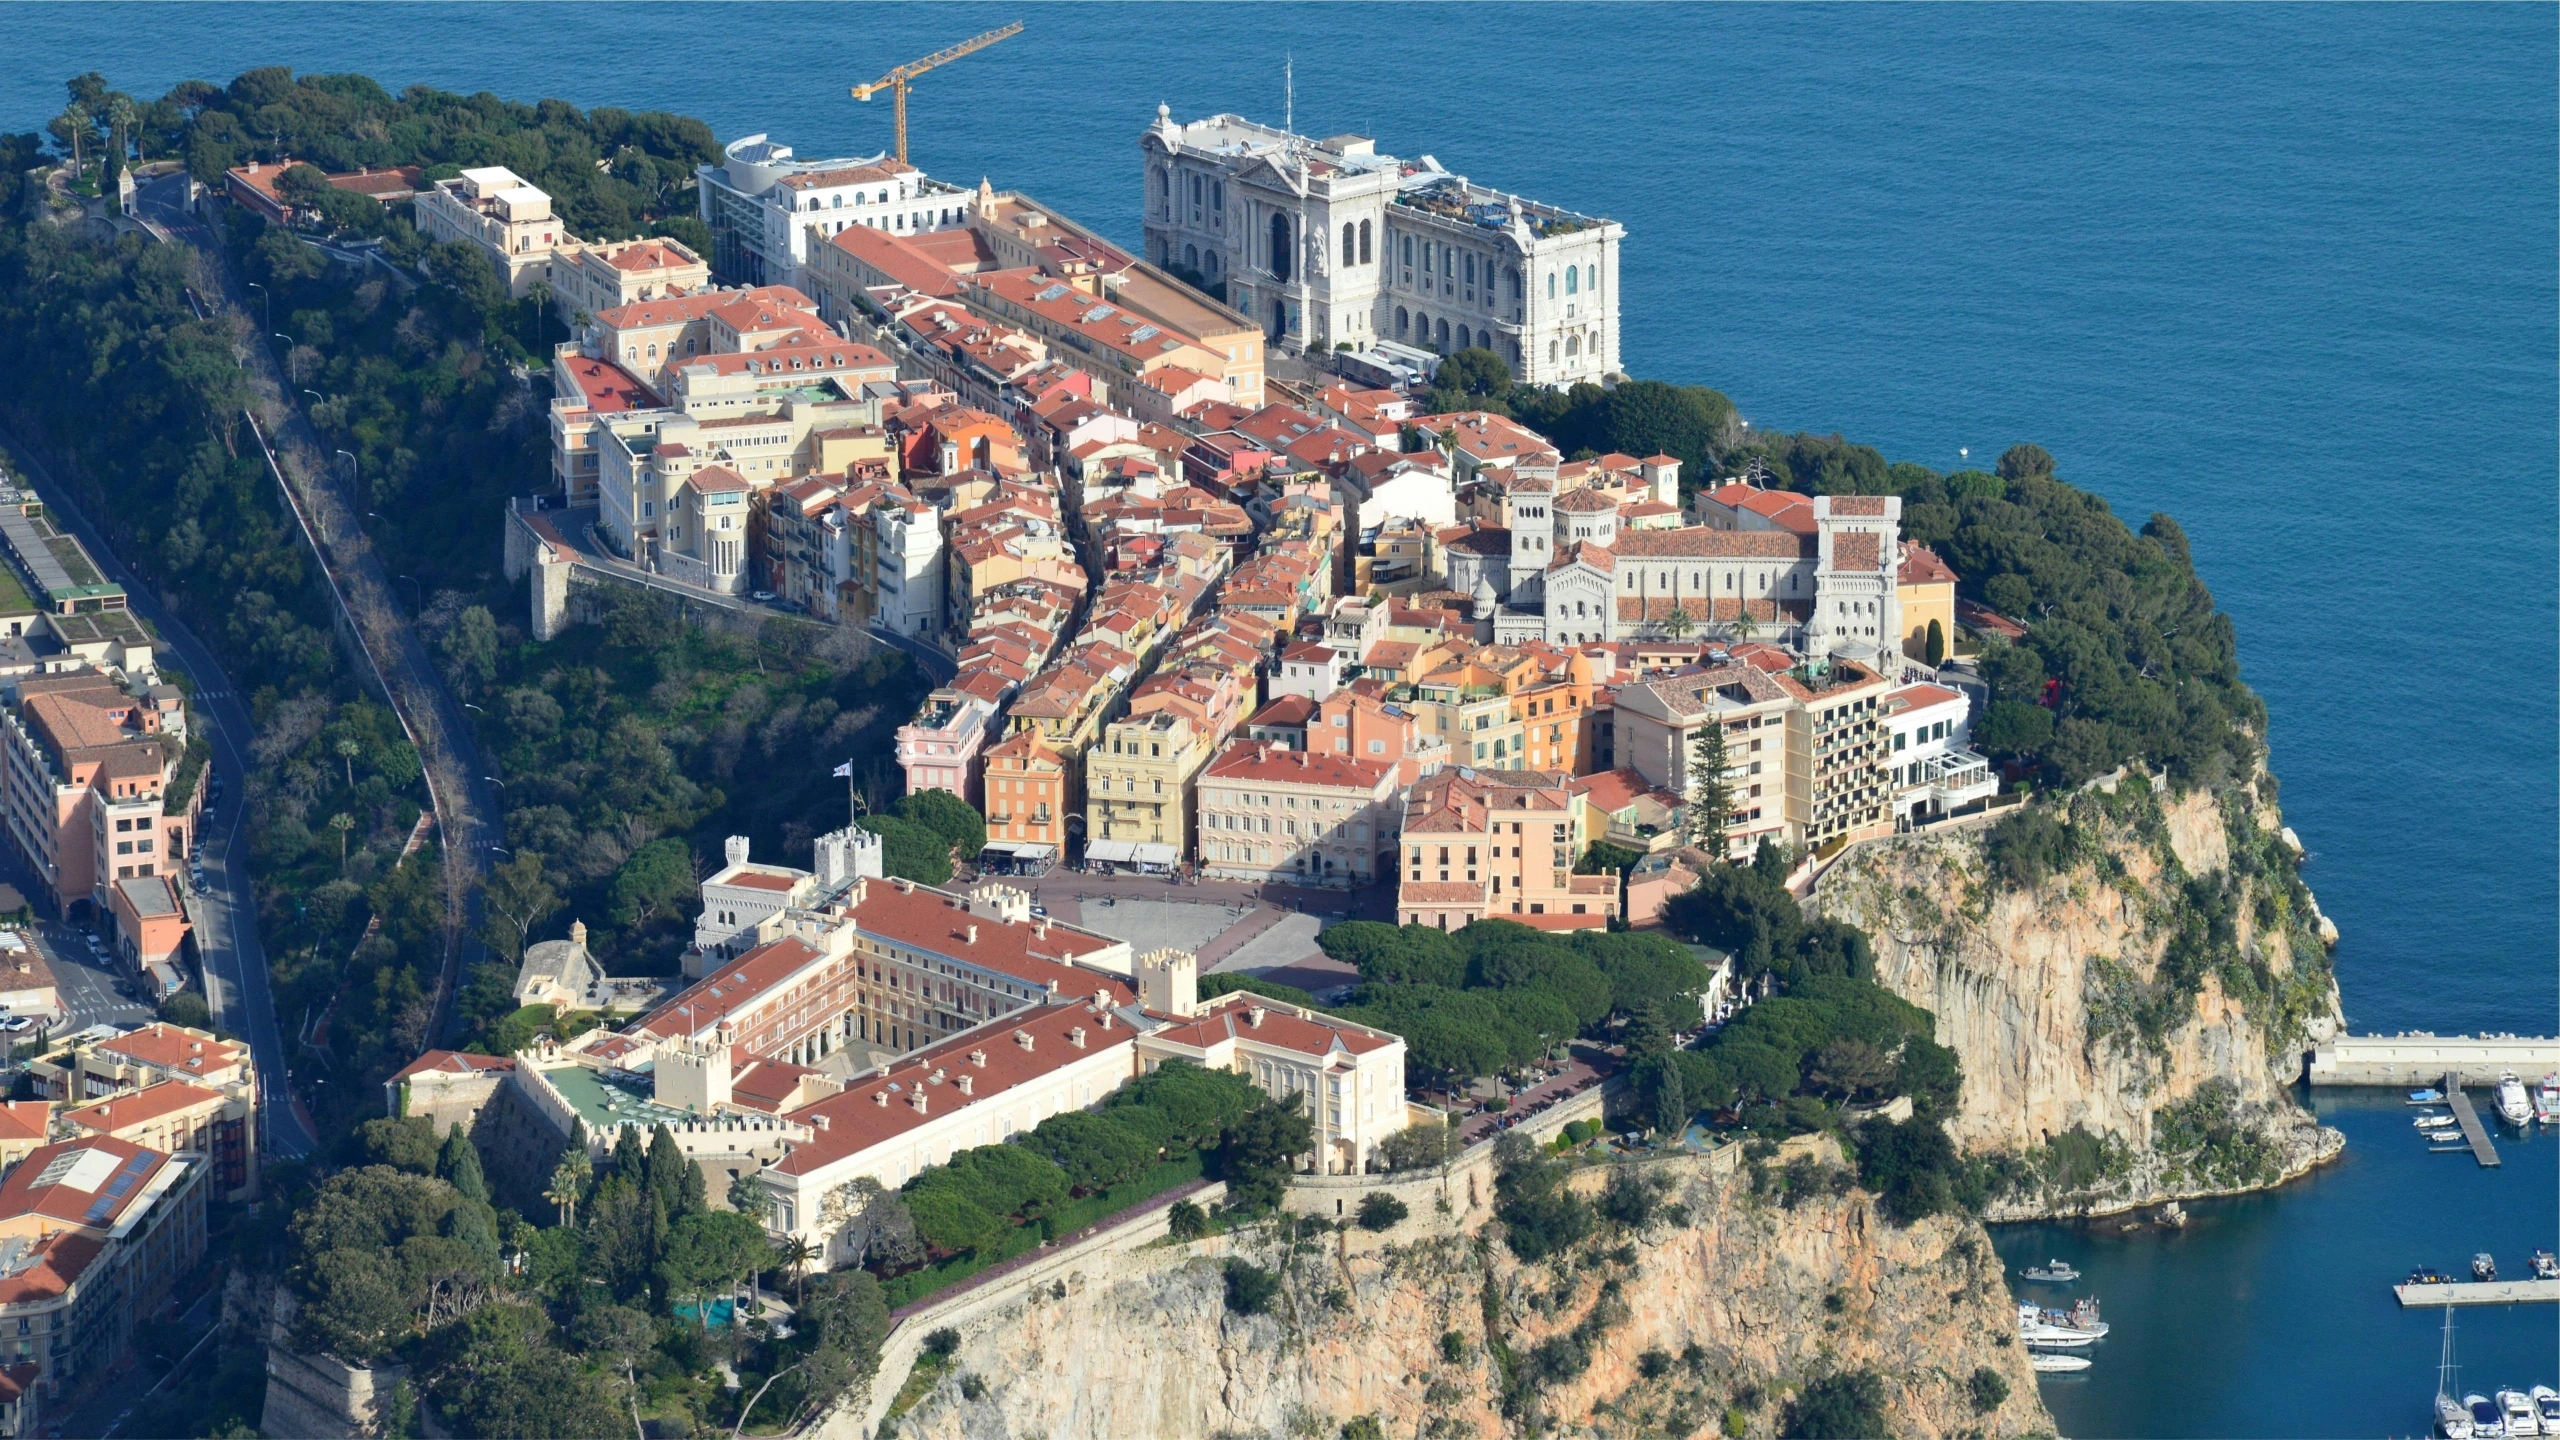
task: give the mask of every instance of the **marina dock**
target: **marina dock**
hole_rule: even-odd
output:
[[[2560,1302],[2560,1279],[2528,1279],[2528,1280],[2442,1284],[2400,1284],[2392,1288],[2404,1308]]]
[[[2446,1073],[2442,1081],[2442,1087],[2463,1134],[2479,1164],[2488,1168],[2500,1167],[2502,1162],[2482,1123],[2470,1098],[2462,1091],[2460,1073]]]

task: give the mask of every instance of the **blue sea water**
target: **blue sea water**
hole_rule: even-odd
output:
[[[1158,104],[1278,119],[1289,60],[1301,130],[1362,132],[1485,181],[1623,221],[1626,367],[1725,390],[1759,427],[1831,430],[1943,469],[2032,438],[2130,521],[2171,512],[2240,634],[2245,675],[2266,699],[2286,814],[2313,856],[2308,876],[2343,932],[2338,970],[2354,1028],[2552,1032],[2560,1002],[2560,743],[2553,710],[2560,611],[2560,186],[2560,12],[2549,6],[1279,7],[19,6],[0,50],[0,127],[32,129],[60,108],[64,76],[93,67],[138,95],[263,64],[702,116],[725,138],[765,129],[810,155],[885,147],[888,108],[849,101],[844,86],[1014,17],[1028,32],[918,82],[912,155],[938,177],[1026,188],[1125,241],[1137,238],[1136,135]],[[2021,1228],[2001,1236],[2012,1265],[2058,1250],[2090,1269],[2116,1328],[2089,1377],[2046,1387],[2068,1435],[2408,1434],[2424,1426],[2436,1335],[2382,1288],[2413,1264],[2552,1243],[2560,1144],[2517,1144],[2500,1172],[2421,1152],[2396,1105],[2323,1097],[2352,1144],[2340,1168],[2276,1194],[2200,1207],[2197,1226],[2172,1240]],[[2473,1384],[2560,1380],[2560,1315],[2547,1310],[2466,1313]]]

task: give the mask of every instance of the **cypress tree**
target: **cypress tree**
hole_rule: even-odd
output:
[[[654,1128],[645,1162],[647,1188],[665,1207],[671,1217],[686,1213],[683,1201],[685,1188],[683,1176],[693,1168],[667,1126],[662,1124]]]
[[[646,1151],[635,1127],[620,1125],[612,1153],[612,1170],[616,1176],[629,1182],[635,1190],[646,1191]]]
[[[1946,658],[1945,638],[1940,620],[1933,618],[1928,623],[1925,641],[1925,659],[1927,664],[1933,668],[1940,666]]]
[[[1713,861],[1722,862],[1728,858],[1727,830],[1733,813],[1733,786],[1725,774],[1729,763],[1723,723],[1711,717],[1693,739],[1689,764],[1688,821],[1691,838]]]
[[[437,1174],[466,1198],[484,1203],[489,1201],[489,1193],[476,1149],[458,1122],[453,1124],[440,1150],[437,1163]]]

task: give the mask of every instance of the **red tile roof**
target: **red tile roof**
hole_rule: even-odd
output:
[[[126,1035],[97,1043],[95,1049],[166,1069],[193,1074],[215,1074],[241,1062],[244,1053],[238,1046],[215,1039],[200,1039],[164,1022],[155,1022]]]
[[[98,1132],[111,1132],[147,1122],[208,1101],[221,1101],[222,1093],[183,1081],[166,1081],[127,1095],[113,1097],[65,1112],[63,1119],[72,1125]]]
[[[1905,543],[1896,581],[1902,586],[1939,583],[1954,584],[1959,577],[1931,548],[1914,543]]]
[[[654,393],[612,361],[576,356],[561,362],[565,373],[576,383],[589,409],[599,413],[617,413],[644,408],[654,408],[660,403]]]
[[[1398,1043],[1396,1037],[1345,1022],[1324,1020],[1287,1013],[1247,993],[1235,992],[1204,1003],[1204,1014],[1150,1032],[1150,1038],[1203,1049],[1235,1039],[1322,1059],[1337,1046],[1355,1055],[1375,1052]],[[1260,1024],[1252,1024],[1251,1013],[1258,1008],[1263,1012]]]
[[[426,1073],[469,1075],[500,1071],[512,1071],[516,1064],[514,1057],[480,1055],[444,1050],[429,1050],[392,1077],[389,1083],[398,1083]]]
[[[1383,778],[1395,770],[1391,764],[1352,757],[1273,749],[1268,745],[1247,740],[1234,742],[1204,772],[1203,781],[1300,784],[1374,792]]]
[[[925,1125],[955,1109],[985,1102],[1068,1065],[1133,1043],[1138,1031],[1114,1019],[1105,1029],[1104,1014],[1084,999],[1040,1006],[961,1034],[894,1063],[886,1075],[873,1074],[835,1095],[789,1113],[788,1118],[813,1127],[813,1140],[796,1146],[772,1168],[784,1175],[802,1176]],[[926,1110],[918,1111],[911,1101],[918,1093],[926,1097]],[[1084,1032],[1081,1048],[1070,1037],[1075,1029]],[[957,1084],[966,1075],[971,1091],[964,1095]],[[1016,1036],[1031,1038],[1027,1049]]]

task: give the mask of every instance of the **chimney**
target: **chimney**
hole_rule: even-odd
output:
[[[888,1105],[888,1092],[884,1089],[874,1092],[874,1101],[877,1106],[884,1108]]]
[[[821,1131],[827,1131],[830,1127],[830,1117],[823,1113],[813,1116],[813,1122],[816,1128]]]
[[[1102,1010],[1097,1017],[1100,1028],[1107,1030],[1111,1029],[1113,1024],[1111,1013],[1107,1010]]]
[[[1016,1031],[1014,1037],[1019,1047],[1028,1052],[1034,1049],[1035,1042],[1033,1036],[1027,1031]]]
[[[919,1114],[928,1114],[928,1098],[920,1085],[910,1096],[911,1107]]]
[[[984,1068],[987,1064],[987,1055],[983,1049],[974,1049],[969,1055],[969,1060],[972,1066],[978,1068]]]
[[[957,1078],[956,1083],[961,1094],[968,1096],[973,1095],[973,1077],[963,1074]]]
[[[1247,1020],[1249,1027],[1260,1028],[1268,1011],[1265,1007],[1257,1005],[1251,1007],[1247,1013]]]
[[[1086,1045],[1086,1031],[1081,1027],[1072,1027],[1068,1033],[1068,1041],[1074,1048],[1083,1049]]]
[[[978,928],[974,923],[965,927],[965,943],[972,945],[976,944],[978,939]]]

